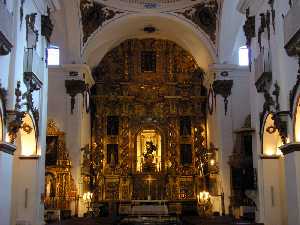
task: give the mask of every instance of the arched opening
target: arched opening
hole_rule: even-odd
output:
[[[36,130],[35,125],[33,121],[33,119],[30,114],[27,113],[23,119],[23,124],[22,129],[20,129],[21,149],[21,155],[24,156],[30,156],[37,155],[37,145]]]
[[[137,172],[148,171],[155,171],[159,172],[161,170],[162,154],[162,139],[160,134],[157,130],[151,129],[145,129],[140,132],[137,136],[136,145],[137,149],[137,163],[136,168],[137,166]]]
[[[294,116],[294,138],[295,142],[300,142],[300,97],[297,102]]]
[[[92,34],[84,46],[82,53],[83,61],[93,67],[99,63],[106,53],[126,40],[137,38],[142,39],[147,38],[166,39],[174,42],[190,53],[194,58],[200,67],[206,70],[210,64],[216,62],[216,49],[206,33],[186,21],[179,19],[175,16],[167,14],[154,13],[148,14],[136,14],[124,16],[120,19],[111,22]],[[143,28],[150,24],[157,30],[150,34],[143,31]]]
[[[271,112],[270,114],[268,114],[265,120],[263,132],[263,140],[262,151],[263,155],[270,156],[275,156],[282,155],[282,153],[280,149],[278,148],[282,145],[282,141],[278,131],[275,126],[274,124],[273,117],[272,119],[273,115]]]

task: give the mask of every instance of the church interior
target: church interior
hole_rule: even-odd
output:
[[[238,224],[261,225],[300,225],[300,0],[0,0],[0,225],[97,225],[229,225]]]

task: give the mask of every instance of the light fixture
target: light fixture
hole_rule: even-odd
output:
[[[205,191],[201,191],[197,196],[197,201],[199,205],[207,204],[208,200],[209,202],[210,196],[209,192],[208,192],[204,190]]]

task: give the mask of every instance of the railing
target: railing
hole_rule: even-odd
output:
[[[5,35],[9,42],[12,42],[12,31],[13,17],[12,13],[9,12],[7,8],[6,1],[4,0],[0,0],[0,32],[1,32]]]
[[[285,48],[286,48],[289,55],[294,55],[295,53],[294,48],[294,44],[298,42],[300,38],[300,13],[299,15],[300,9],[300,3],[295,2],[290,9],[287,14],[284,18],[284,40]]]
[[[271,56],[269,51],[265,51],[263,48],[262,50],[258,56],[255,60],[255,81],[258,81],[264,73],[271,73],[272,71],[272,63]]]
[[[42,80],[43,71],[44,67],[44,63],[40,56],[39,56],[34,48],[30,48],[26,49],[24,57],[24,73],[28,73],[33,74],[40,80]]]

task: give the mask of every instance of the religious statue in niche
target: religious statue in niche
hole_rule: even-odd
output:
[[[107,163],[111,168],[115,168],[118,163],[118,144],[108,144],[107,147]]]
[[[143,171],[148,172],[155,171],[155,163],[153,162],[155,157],[154,157],[156,150],[157,152],[157,147],[154,145],[152,141],[147,141],[146,144],[146,150],[144,154],[143,153],[144,159]]]
[[[183,117],[181,117],[180,120],[180,135],[183,136],[190,136],[191,134],[191,118],[187,116]]]
[[[47,136],[46,139],[46,166],[51,166],[56,165],[56,164],[58,157],[58,136]]]

